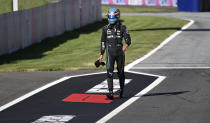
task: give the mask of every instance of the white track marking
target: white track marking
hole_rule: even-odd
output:
[[[144,75],[156,77],[163,77],[159,75],[158,75],[145,73],[141,72],[132,71],[128,70],[129,71],[125,71],[131,73]]]
[[[37,120],[31,123],[65,123],[71,120],[76,116],[72,115],[53,115],[51,116],[44,116]]]
[[[36,94],[44,90],[57,84],[69,79],[71,77],[64,77],[60,79],[50,83],[37,89],[26,94],[8,103],[0,107],[0,112],[18,103]]]
[[[59,79],[55,81],[51,82],[48,84],[46,84],[46,85],[39,88],[24,95],[4,105],[0,107],[0,112],[20,102],[40,92],[55,85],[60,83],[71,78],[83,76],[92,75],[104,73],[106,72],[97,72],[99,73],[94,73],[79,75],[71,76],[67,76]]]
[[[153,70],[158,69],[210,69],[210,67],[135,67],[131,69],[148,69],[152,70],[155,69]]]
[[[164,46],[174,38],[182,32],[184,31],[182,30],[184,30],[191,26],[194,22],[194,20],[185,19],[191,21],[183,27],[181,28],[182,29],[174,33],[169,37],[162,42],[161,44],[151,51],[142,57],[129,64],[125,67],[125,70],[128,70],[135,66],[137,64],[141,62],[146,59],[152,55]]]
[[[79,77],[91,75],[95,75],[105,73],[107,73],[103,71],[103,72],[90,73],[87,74],[83,74],[71,76],[68,77],[74,78],[75,77]]]
[[[95,86],[87,91],[85,92],[88,93],[108,93],[108,87],[107,80],[104,80],[103,82]],[[116,92],[120,89],[119,80],[120,79],[113,79],[113,92],[115,93]],[[132,79],[125,79],[125,85],[126,85],[131,82]]]
[[[121,105],[108,114],[98,121],[95,123],[102,123],[106,122],[116,115],[124,109],[133,103],[144,95],[155,87],[163,81],[166,77],[161,76],[157,79],[151,84],[137,94],[133,97],[131,98]]]
[[[55,85],[60,83],[71,78],[78,77],[86,76],[91,75],[95,75],[105,73],[107,72],[96,72],[98,73],[83,74],[81,75],[67,76],[52,82],[33,91],[30,92],[12,101],[0,107],[0,112],[20,102],[40,92]],[[158,75],[149,74],[145,73],[141,73],[143,75],[156,76]],[[129,72],[131,72],[130,70]],[[134,71],[133,73],[135,73]]]

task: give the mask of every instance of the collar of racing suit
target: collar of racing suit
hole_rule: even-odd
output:
[[[112,28],[116,29],[119,29],[121,25],[121,23],[122,22],[118,21],[114,24],[109,24],[108,27],[110,29],[114,29]]]

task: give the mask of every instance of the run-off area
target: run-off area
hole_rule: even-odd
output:
[[[77,76],[73,77],[47,89],[40,92],[0,112],[0,122],[5,123],[15,123],[19,122],[24,123],[31,123],[29,122],[38,123],[46,122],[48,121],[61,123],[72,122],[95,122],[97,121],[115,109],[128,100],[133,97],[147,87],[156,80],[158,79],[158,76],[153,75],[141,74],[133,72],[126,72],[126,83],[124,97],[126,98],[120,99],[117,90],[119,89],[118,80],[117,74],[115,72],[114,79],[115,96],[114,100],[110,100],[106,98],[106,91],[107,87],[106,82],[106,73],[99,73],[81,76]],[[75,97],[72,99],[78,98],[76,101],[68,100],[69,96],[71,98],[72,94]],[[93,91],[98,88],[100,88],[101,92]],[[99,102],[95,101],[99,99]]]

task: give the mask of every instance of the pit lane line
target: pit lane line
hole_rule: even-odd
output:
[[[136,95],[138,97],[133,97],[131,98],[127,101],[121,105],[117,108],[115,109],[104,117],[97,121],[98,122],[105,122],[107,121],[116,115],[121,111],[126,108],[126,107],[130,105],[138,99],[140,98],[145,94],[151,90],[163,81],[166,77],[163,76],[153,75],[154,74],[140,73],[144,75],[158,76],[159,78],[150,85]],[[73,77],[77,77],[87,75],[91,75],[103,73],[104,72],[98,72],[100,73],[95,73],[87,74],[72,76],[67,76],[52,82],[35,90],[28,93],[6,104],[0,107],[0,112],[22,101],[44,90],[62,82],[69,79]],[[191,26],[194,22],[193,20],[189,20],[190,22],[183,27],[182,28],[182,29],[176,32],[169,37],[165,40],[157,47],[144,56],[138,59],[125,67],[125,71],[131,72],[133,72],[128,70],[132,68],[132,67],[141,62],[153,54],[158,50],[168,43],[169,42],[178,35],[184,30]]]

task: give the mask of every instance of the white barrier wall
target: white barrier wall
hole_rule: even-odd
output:
[[[7,24],[8,22],[7,21],[8,15],[4,14],[6,15],[0,15],[0,40],[1,38],[0,45],[0,52],[1,54],[9,52],[8,51],[8,35],[7,37],[8,33],[7,35],[8,31]]]
[[[49,4],[35,8],[19,11],[8,13],[0,15],[0,55],[10,53],[29,46],[32,44],[39,42],[48,37],[51,37],[62,34],[66,31],[70,31],[81,27],[86,25],[97,21],[101,21],[101,0],[64,0],[57,3]]]

